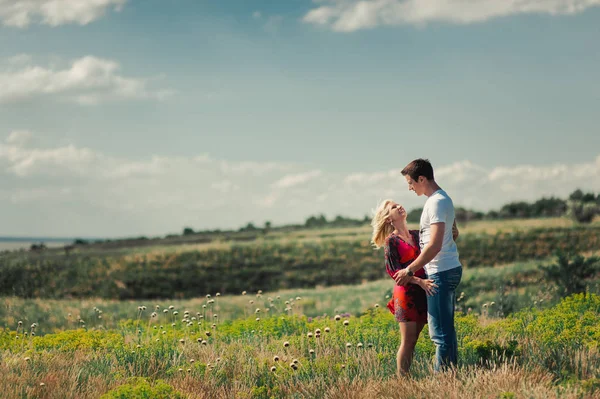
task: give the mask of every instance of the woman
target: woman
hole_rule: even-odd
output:
[[[437,286],[432,280],[426,279],[425,272],[421,268],[411,279],[410,283],[406,286],[394,286],[393,297],[387,306],[394,315],[400,326],[401,344],[397,354],[397,367],[399,376],[408,374],[411,365],[415,347],[420,333],[427,322],[427,302],[426,295],[433,295]],[[384,200],[378,207],[371,223],[373,228],[372,243],[376,248],[385,247],[385,262],[387,273],[393,278],[395,272],[408,266],[420,253],[418,230],[409,230],[406,221],[407,214],[404,208],[391,200]]]

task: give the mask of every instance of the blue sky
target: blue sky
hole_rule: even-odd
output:
[[[156,0],[105,0],[83,3],[73,0],[0,0],[0,171],[3,184],[0,190],[0,235],[109,236],[173,233],[188,225],[195,228],[238,227],[252,220],[256,224],[299,222],[316,213],[361,217],[389,196],[411,208],[425,201],[408,193],[398,170],[415,157],[429,157],[436,168],[440,184],[449,191],[456,204],[486,210],[514,200],[532,200],[544,195],[565,196],[577,187],[600,191],[600,138],[597,113],[600,108],[600,0],[479,1],[353,0],[224,1]]]

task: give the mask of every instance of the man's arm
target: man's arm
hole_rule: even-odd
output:
[[[441,222],[437,223],[431,224],[431,240],[418,257],[412,262],[410,266],[397,272],[394,276],[394,278],[398,285],[406,285],[409,281],[410,277],[406,274],[409,270],[414,273],[422,268],[434,258],[441,251],[445,229],[445,223]]]

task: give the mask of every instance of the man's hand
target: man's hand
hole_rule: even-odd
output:
[[[408,284],[411,278],[412,277],[408,275],[408,268],[407,268],[397,271],[394,275],[394,279],[398,285],[404,286]]]

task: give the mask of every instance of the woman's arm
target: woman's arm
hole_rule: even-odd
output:
[[[407,262],[402,262],[400,254],[398,250],[396,239],[389,237],[386,241],[384,248],[385,249],[386,265],[386,270],[388,274],[393,278],[394,274],[399,270],[403,269],[407,267],[411,264],[412,260]],[[423,279],[418,278],[413,276],[409,282],[411,284],[422,286]],[[415,235],[418,237],[418,234]],[[416,244],[418,245],[418,241]]]
[[[459,231],[456,225],[456,221],[455,219],[452,227],[452,231],[453,239],[455,242],[459,235]]]

